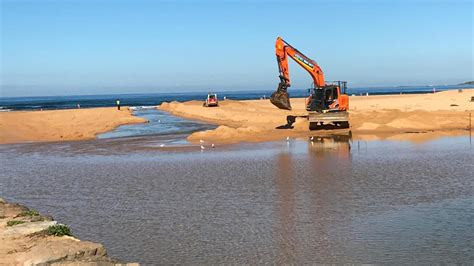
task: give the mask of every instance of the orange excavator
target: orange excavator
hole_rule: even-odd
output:
[[[276,54],[279,70],[279,74],[280,82],[276,91],[271,96],[270,100],[272,104],[281,109],[291,110],[290,98],[287,90],[291,85],[288,64],[288,57],[292,58],[295,62],[306,70],[311,76],[313,80],[313,86],[310,90],[310,95],[306,101],[306,109],[308,112],[308,117],[310,124],[310,129],[316,128],[317,125],[330,124],[342,127],[349,127],[349,117],[347,112],[349,108],[349,98],[346,93],[347,85],[346,81],[325,82],[323,72],[316,62],[308,57],[286,42],[282,38],[278,37],[276,41]]]

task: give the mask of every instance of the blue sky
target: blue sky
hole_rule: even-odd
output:
[[[274,52],[275,38],[280,36],[318,63],[322,67],[327,80],[347,80],[352,87],[439,84],[453,84],[473,79],[473,2],[456,0],[436,1],[417,0],[411,1],[366,0],[351,1],[182,1],[178,3],[171,1],[77,1],[71,0],[43,1],[1,0],[1,96],[32,95],[53,95],[230,90],[275,89],[278,82],[278,72]],[[311,83],[311,77],[293,62],[290,66],[293,88],[307,88]]]

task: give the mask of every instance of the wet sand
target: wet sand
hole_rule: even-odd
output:
[[[457,91],[447,91],[431,94],[391,95],[381,96],[350,96],[350,129],[356,138],[366,139],[377,138],[426,140],[447,135],[460,135],[469,133],[470,119],[470,114],[474,109],[474,102],[469,102],[474,95],[474,89],[464,89],[461,93]],[[309,132],[308,121],[304,118],[297,118],[293,129],[283,130],[274,129],[279,126],[286,125],[286,116],[302,116],[306,115],[303,98],[292,99],[293,111],[276,109],[268,100],[235,101],[231,100],[220,101],[220,107],[210,108],[204,108],[201,101],[178,102],[164,103],[158,108],[172,114],[190,119],[195,119],[214,123],[220,126],[214,130],[194,133],[188,137],[188,141],[195,142],[202,140],[221,142],[239,142],[243,141],[254,142],[270,140],[277,140],[288,136],[295,137],[335,134],[349,131],[341,129],[334,129]]]
[[[0,112],[0,144],[11,143],[49,141],[55,141],[93,139],[97,134],[109,131],[121,125],[128,124],[143,123],[147,120],[133,116],[128,107],[124,107],[119,111],[115,108],[100,108],[78,109],[59,110],[37,111]]]

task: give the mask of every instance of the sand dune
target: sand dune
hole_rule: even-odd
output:
[[[350,117],[351,131],[356,135],[375,135],[379,137],[395,139],[407,139],[406,133],[420,132],[433,137],[435,131],[439,135],[468,133],[470,114],[474,109],[474,102],[470,101],[474,94],[474,89],[466,89],[461,92],[455,91],[448,91],[431,94],[401,95],[371,96],[350,96]],[[295,136],[322,135],[340,133],[345,130],[333,130],[309,131],[307,119],[298,117],[293,129],[283,130],[274,128],[286,124],[286,117],[290,115],[297,116],[303,116],[307,113],[304,109],[304,99],[292,99],[293,111],[276,109],[268,100],[235,101],[231,100],[221,101],[220,106],[213,108],[204,108],[201,101],[178,102],[164,103],[158,108],[182,117],[210,122],[220,125],[217,129],[194,133],[187,138],[191,141],[197,141],[201,139],[211,141],[233,142],[246,141],[258,141],[278,139],[288,136]],[[416,139],[422,139],[418,135]]]
[[[54,141],[69,140],[90,139],[95,138],[96,134],[112,130],[120,125],[146,122],[146,120],[132,115],[129,109],[125,107],[120,112],[114,108],[102,108],[80,109],[61,110],[39,111],[11,112],[4,112],[0,113],[0,143],[14,143],[34,141]]]

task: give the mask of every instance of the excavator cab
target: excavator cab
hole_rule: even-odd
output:
[[[314,111],[322,113],[329,112],[346,111],[348,108],[348,97],[346,93],[347,87],[347,81],[335,81],[333,82],[329,82],[324,86],[320,88],[312,88],[308,90],[312,91],[307,101],[306,110],[309,111]]]
[[[324,86],[320,88],[313,88],[312,93],[308,98],[306,108],[308,112],[308,119],[310,123],[310,129],[316,129],[317,125],[330,124],[344,128],[349,128],[349,117],[347,111],[349,107],[349,99],[346,93],[347,86],[347,82],[343,81],[337,81],[335,82],[329,82]]]

